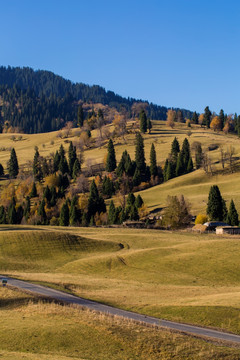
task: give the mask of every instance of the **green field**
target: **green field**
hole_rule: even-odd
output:
[[[199,235],[183,232],[172,232],[152,230],[136,230],[117,228],[56,228],[46,227],[46,229],[26,227],[27,230],[19,230],[15,227],[2,227],[0,233],[0,264],[2,273],[67,289],[80,296],[92,299],[118,307],[158,317],[219,328],[240,334],[240,275],[239,271],[240,237],[233,237],[210,235]]]

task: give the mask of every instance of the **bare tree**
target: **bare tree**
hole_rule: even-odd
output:
[[[220,146],[220,159],[222,166],[223,170],[224,169],[227,156],[227,154],[224,150],[222,146]]]
[[[235,170],[236,166],[236,157],[235,159],[234,155],[236,152],[235,148],[231,145],[230,145],[226,153],[227,162],[228,162],[230,169],[230,170],[232,174]]]

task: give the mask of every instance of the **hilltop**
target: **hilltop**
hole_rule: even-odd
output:
[[[75,126],[77,123],[77,113],[79,104],[84,103],[93,104],[100,103],[116,109],[117,111],[127,113],[130,118],[133,104],[144,102],[150,119],[165,120],[168,108],[150,103],[148,101],[131,98],[125,98],[116,94],[112,91],[107,91],[102,87],[98,85],[88,85],[81,83],[74,83],[49,71],[39,70],[35,71],[28,67],[7,67],[0,66],[0,120],[2,124],[6,121],[9,121],[11,126],[17,127],[27,133],[35,133],[52,131],[57,130],[64,126],[66,122],[72,121]],[[188,118],[192,115],[191,111],[182,109],[183,116]]]

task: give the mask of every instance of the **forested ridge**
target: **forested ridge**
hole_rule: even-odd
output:
[[[103,87],[96,85],[91,86],[81,83],[74,83],[49,71],[38,70],[36,71],[28,67],[8,67],[0,66],[0,95],[1,99],[0,106],[0,118],[2,125],[5,121],[9,121],[11,126],[16,127],[27,133],[34,133],[54,131],[60,129],[66,122],[71,121],[75,124],[77,123],[77,116],[78,102],[97,103],[114,107],[119,111],[123,109],[131,115],[131,108],[134,103],[143,101],[119,96],[112,91],[106,91]],[[150,119],[166,119],[167,107],[157,105],[147,102],[147,111]],[[191,117],[191,112],[187,110],[182,110],[183,117]]]

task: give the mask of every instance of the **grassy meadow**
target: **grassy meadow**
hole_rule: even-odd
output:
[[[234,332],[240,334],[240,275],[239,270],[240,240],[239,236],[219,236],[207,234],[203,235],[184,232],[173,232],[154,230],[145,230],[114,228],[80,228],[26,227],[22,231],[15,226],[1,227],[0,236],[0,267],[2,273],[33,281],[49,284],[58,288],[68,290],[75,294],[125,309],[162,318],[208,326]]]
[[[0,357],[6,360],[20,359],[35,360],[56,360],[79,359],[100,360],[154,359],[199,359],[220,359],[237,360],[239,356],[239,349],[231,349],[219,344],[211,344],[202,340],[161,329],[142,326],[122,319],[102,315],[80,308],[46,303],[39,299],[35,299],[28,295],[6,288],[0,288],[0,335],[1,339],[0,352]]]
[[[195,234],[188,232],[178,232],[116,228],[82,228],[39,226],[16,226],[0,225],[0,273],[51,286],[68,291],[80,296],[125,309],[162,318],[216,328],[240,334],[240,274],[239,270],[240,236],[218,236],[210,234]],[[0,334],[1,338],[0,357],[7,359],[100,359],[199,359],[239,359],[239,350],[230,350],[177,334],[138,326],[109,318],[78,309],[43,303],[29,296],[10,289],[0,288]],[[239,172],[231,174],[227,169],[223,175],[220,162],[220,148],[209,152],[214,168],[214,176],[207,176],[202,169],[171,180],[163,184],[141,191],[141,196],[150,210],[165,207],[167,196],[183,194],[191,204],[193,214],[205,212],[210,185],[218,184],[221,192],[228,205],[232,197],[239,212],[240,206]],[[181,144],[187,135],[190,145],[195,141],[200,141],[204,151],[212,144],[222,146],[225,152],[232,145],[235,149],[235,156],[240,157],[240,141],[237,136],[220,134],[193,125],[190,137],[186,125],[180,123],[173,129],[167,128],[164,122],[154,122],[152,133],[144,135],[145,155],[148,164],[151,144],[155,145],[158,163],[163,166],[175,135]],[[0,162],[5,169],[10,156],[10,148],[15,147],[20,165],[28,166],[34,155],[34,147],[38,146],[40,155],[46,156],[57,150],[62,143],[67,151],[69,145],[57,136],[57,131],[52,133],[28,135],[1,134]],[[89,164],[102,163],[107,151],[107,141],[101,147],[84,151],[84,168]],[[114,139],[117,161],[126,148],[133,159],[135,155],[135,134],[127,134],[126,141]],[[70,136],[68,140],[78,142],[78,136]],[[8,180],[3,180],[0,185],[4,186]],[[95,129],[91,136],[98,135]]]

